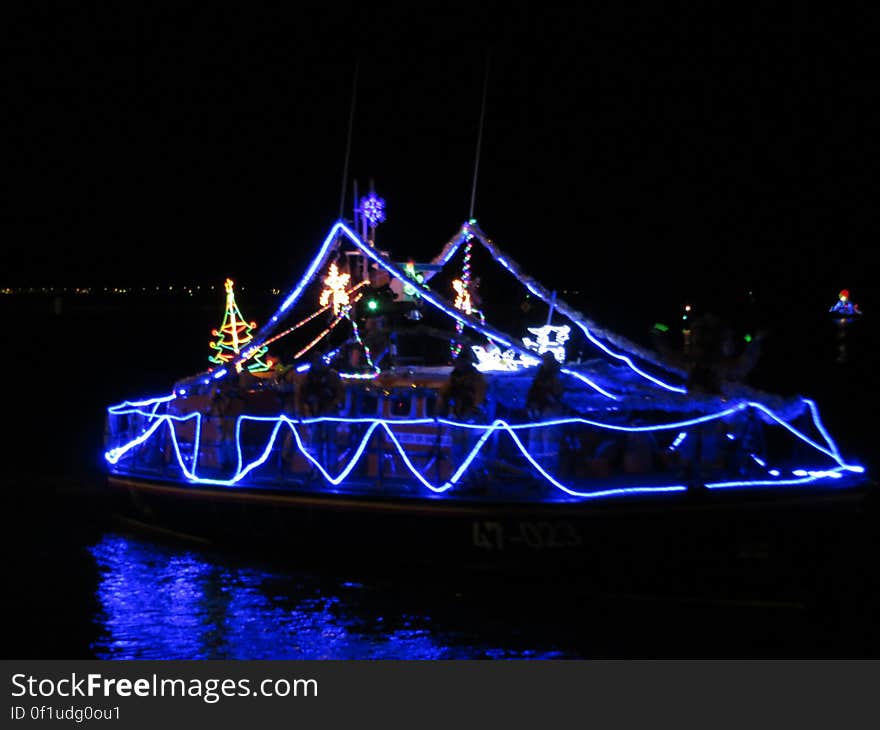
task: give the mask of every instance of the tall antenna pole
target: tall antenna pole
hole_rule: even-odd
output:
[[[490,52],[487,50],[482,97],[480,118],[479,125],[476,149],[474,169],[469,214],[469,219],[473,219],[474,213],[476,189],[482,137],[484,122],[486,103],[488,80],[489,70]]]
[[[353,76],[352,91],[345,157],[339,206],[339,213],[338,218],[342,220],[344,209],[344,203],[347,186],[347,180],[352,138],[352,134],[355,106],[358,75],[358,63],[356,62]]]

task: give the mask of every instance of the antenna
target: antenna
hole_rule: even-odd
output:
[[[342,219],[344,210],[344,202],[346,193],[349,162],[351,148],[353,124],[355,107],[358,73],[358,63],[356,61],[353,76],[352,87],[352,91],[345,157],[342,180],[338,219]]]
[[[474,215],[475,199],[478,172],[482,135],[484,122],[489,71],[490,51],[487,50],[483,87],[480,117],[476,148],[474,169],[469,214],[469,219],[473,219]]]

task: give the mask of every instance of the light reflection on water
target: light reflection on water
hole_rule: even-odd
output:
[[[342,579],[331,580],[245,565],[235,565],[222,558],[197,551],[175,548],[109,532],[90,551],[100,571],[97,593],[100,609],[96,617],[100,638],[91,646],[95,656],[101,659],[454,659],[477,658],[556,658],[563,654],[552,647],[509,648],[473,639],[465,634],[437,629],[430,615],[402,611],[399,605],[383,598],[381,587]]]

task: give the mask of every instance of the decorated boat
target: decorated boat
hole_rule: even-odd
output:
[[[876,489],[862,466],[845,457],[822,421],[817,403],[806,397],[783,397],[749,387],[737,367],[750,359],[747,352],[724,358],[706,350],[709,335],[691,333],[685,350],[641,345],[604,328],[529,275],[472,220],[466,220],[430,262],[399,261],[375,244],[385,202],[371,194],[356,207],[354,221],[339,220],[332,226],[303,273],[261,327],[244,319],[235,302],[233,282],[227,281],[226,317],[215,335],[209,369],[177,381],[169,392],[108,407],[105,455],[109,484],[137,521],[216,540],[295,543],[315,554],[374,559],[376,554],[459,566],[465,561],[522,565],[547,561],[593,567],[593,575],[619,575],[633,565],[698,565],[721,577],[723,565],[761,562],[787,575],[823,562],[805,536],[836,530],[835,545],[860,532],[845,528],[866,519]],[[526,332],[513,333],[481,312],[472,260],[478,247],[543,310]]]
[[[837,322],[841,324],[858,319],[862,315],[862,311],[858,304],[851,300],[849,289],[842,289],[838,295],[838,301],[833,304],[829,311]]]

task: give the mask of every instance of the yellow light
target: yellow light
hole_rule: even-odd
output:
[[[471,296],[463,281],[459,279],[452,280],[452,286],[456,293],[456,297],[453,303],[454,306],[461,311],[467,314],[471,314],[472,310]]]
[[[341,274],[335,262],[329,268],[327,277],[323,280],[326,287],[322,292],[319,299],[320,306],[324,306],[332,302],[333,315],[337,315],[341,309],[349,304],[350,300],[346,289],[351,277],[348,273]]]

